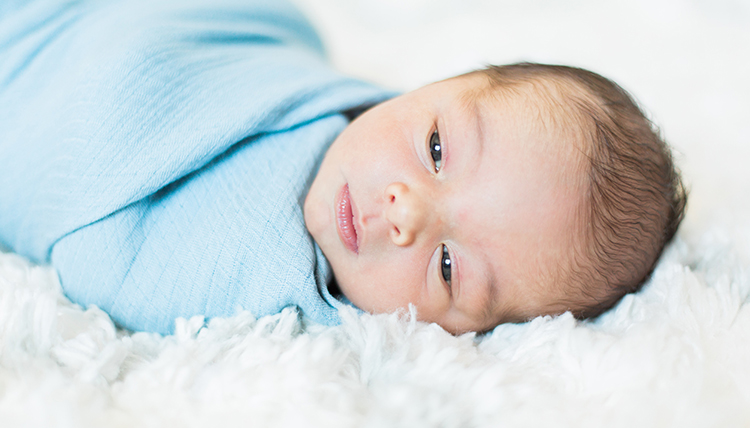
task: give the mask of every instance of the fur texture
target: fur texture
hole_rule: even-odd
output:
[[[504,324],[481,338],[470,334],[455,338],[436,326],[413,321],[413,314],[371,316],[345,312],[343,325],[331,328],[307,323],[292,310],[257,320],[247,312],[203,326],[202,318],[181,321],[174,336],[117,331],[106,314],[94,307],[83,310],[63,298],[53,269],[34,266],[14,254],[0,255],[0,419],[4,426],[123,426],[369,426],[440,427],[493,426],[740,426],[750,422],[750,307],[747,303],[750,292],[750,226],[746,223],[737,228],[715,227],[687,243],[683,238],[671,246],[646,287],[594,322],[577,322],[569,313],[555,318],[541,317],[524,324]]]

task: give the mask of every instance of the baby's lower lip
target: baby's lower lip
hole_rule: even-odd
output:
[[[337,195],[335,201],[335,205],[337,229],[339,236],[345,247],[357,255],[358,253],[357,232],[354,226],[352,208],[348,184],[345,184]]]

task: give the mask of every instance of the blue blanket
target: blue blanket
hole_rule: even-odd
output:
[[[242,307],[261,317],[294,305],[318,323],[338,323],[338,302],[328,294],[329,266],[303,226],[302,202],[327,147],[348,122],[340,112],[377,103],[393,94],[333,72],[325,62],[320,41],[304,18],[287,3],[277,0],[190,0],[78,1],[5,1],[0,8],[0,242],[38,262],[50,262],[58,269],[64,291],[75,303],[99,305],[120,325],[130,329],[171,333],[175,317],[231,315]]]

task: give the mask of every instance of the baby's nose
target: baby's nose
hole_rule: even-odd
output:
[[[387,186],[385,194],[387,207],[386,210],[386,218],[391,224],[390,236],[393,242],[399,246],[404,246],[412,244],[420,232],[424,229],[428,222],[428,218],[430,214],[428,205],[422,195],[410,188],[405,183],[397,182]]]

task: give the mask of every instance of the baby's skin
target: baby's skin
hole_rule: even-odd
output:
[[[543,99],[530,90],[502,96],[493,96],[487,78],[475,73],[435,83],[385,102],[363,113],[344,130],[328,150],[303,206],[306,226],[330,262],[340,291],[356,306],[371,313],[389,312],[415,305],[420,320],[437,323],[449,332],[484,331],[504,322],[522,321],[538,315],[558,312],[567,289],[559,279],[571,253],[579,242],[577,220],[584,198],[583,151],[573,136],[544,119]]]

